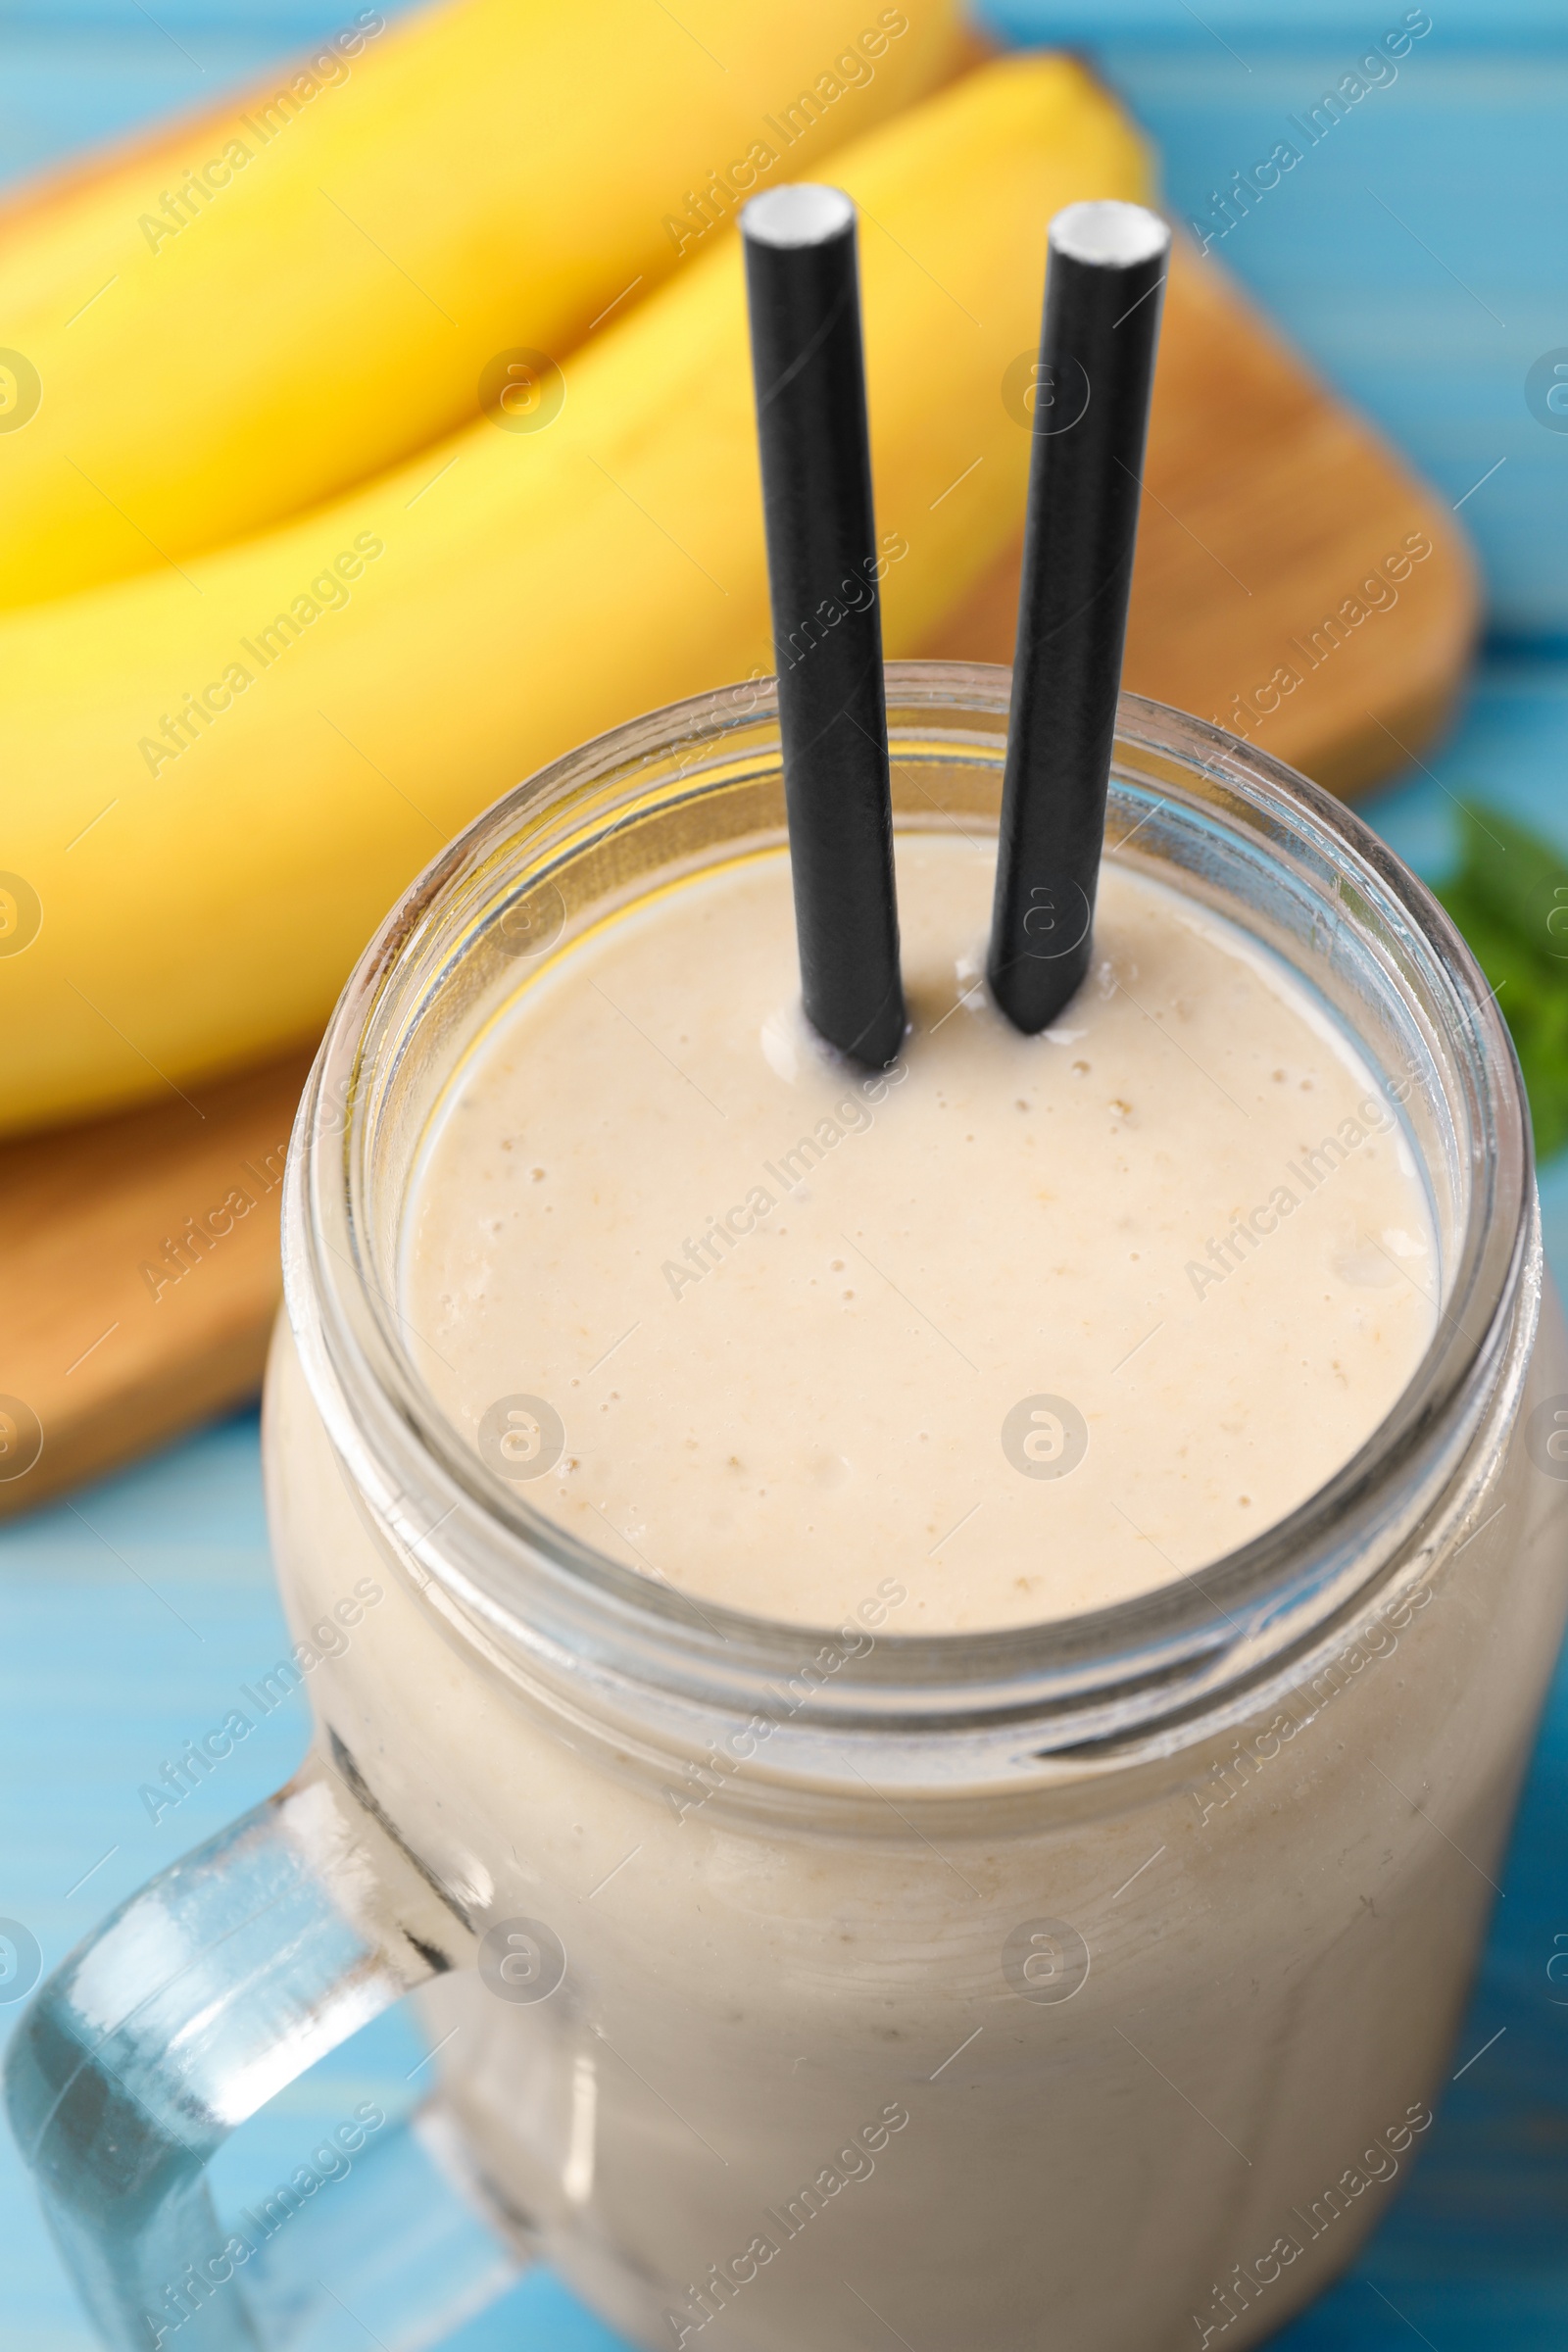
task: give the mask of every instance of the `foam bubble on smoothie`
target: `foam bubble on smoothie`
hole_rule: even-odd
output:
[[[792,1009],[795,947],[785,856],[751,857],[649,900],[558,957],[491,1026],[450,1087],[415,1189],[404,1248],[403,1300],[420,1369],[441,1408],[517,1493],[581,1539],[700,1597],[813,1626],[844,1623],[890,1579],[907,1594],[886,1617],[899,1634],[999,1627],[1109,1604],[1188,1575],[1289,1514],[1354,1453],[1396,1402],[1433,1336],[1439,1277],[1430,1203],[1394,1109],[1351,1041],[1278,959],[1233,925],[1152,879],[1110,864],[1103,874],[1092,976],[1055,1029],[1025,1039],[995,1013],[978,982],[993,883],[993,845],[940,833],[899,840],[899,888],[911,1030],[901,1063],[877,1078],[827,1061]]]

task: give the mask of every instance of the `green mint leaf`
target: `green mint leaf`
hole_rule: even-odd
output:
[[[1510,1029],[1526,1085],[1540,1157],[1544,1160],[1568,1144],[1568,856],[1494,808],[1462,806],[1462,862],[1455,876],[1436,892],[1472,949]]]

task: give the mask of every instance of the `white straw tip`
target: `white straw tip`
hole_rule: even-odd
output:
[[[776,248],[801,248],[823,244],[842,234],[856,220],[853,200],[839,188],[819,183],[793,183],[771,189],[748,201],[739,216],[743,233],[752,241]]]
[[[1083,264],[1123,269],[1153,260],[1167,251],[1171,242],[1171,228],[1157,215],[1143,206],[1118,200],[1087,200],[1073,203],[1054,215],[1050,227],[1051,249]]]

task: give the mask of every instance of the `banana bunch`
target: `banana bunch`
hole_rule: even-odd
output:
[[[772,665],[738,242],[687,213],[695,241],[659,291],[626,303],[559,361],[530,359],[464,427],[246,540],[0,616],[0,1122],[13,1128],[125,1101],[277,1049],[318,1027],[359,950],[392,900],[459,826],[518,778],[594,733],[644,709]],[[1049,217],[1080,196],[1148,197],[1148,161],[1137,135],[1102,91],[1066,60],[1020,57],[984,68],[837,153],[831,173],[859,203],[865,325],[889,657],[914,651],[1012,536],[1021,510],[1030,439],[1003,381],[1033,358]],[[580,313],[636,258],[590,185],[610,262]],[[777,178],[818,169],[781,156]],[[350,467],[349,435],[338,443],[338,482]]]
[[[0,211],[0,605],[26,604],[175,562],[258,530],[373,475],[475,415],[485,364],[511,346],[559,358],[615,304],[639,298],[677,268],[782,154],[788,176],[812,176],[834,147],[897,111],[952,68],[957,0],[914,0],[909,13],[858,0],[697,0],[677,13],[605,0],[459,0],[396,28],[368,6],[297,67],[88,175]]]

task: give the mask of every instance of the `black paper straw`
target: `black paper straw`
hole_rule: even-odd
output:
[[[742,215],[792,872],[805,1011],[818,1033],[846,1054],[877,1068],[893,1059],[904,1038],[905,1010],[900,975],[878,579],[853,203],[837,188],[800,183],[752,199]]]
[[[1113,200],[1069,205],[1051,224],[1043,329],[1031,425],[1034,433],[988,980],[995,1000],[1017,1028],[1031,1035],[1049,1025],[1087,975],[1130,588],[1149,409],[1170,240],[1166,223],[1142,207]]]

